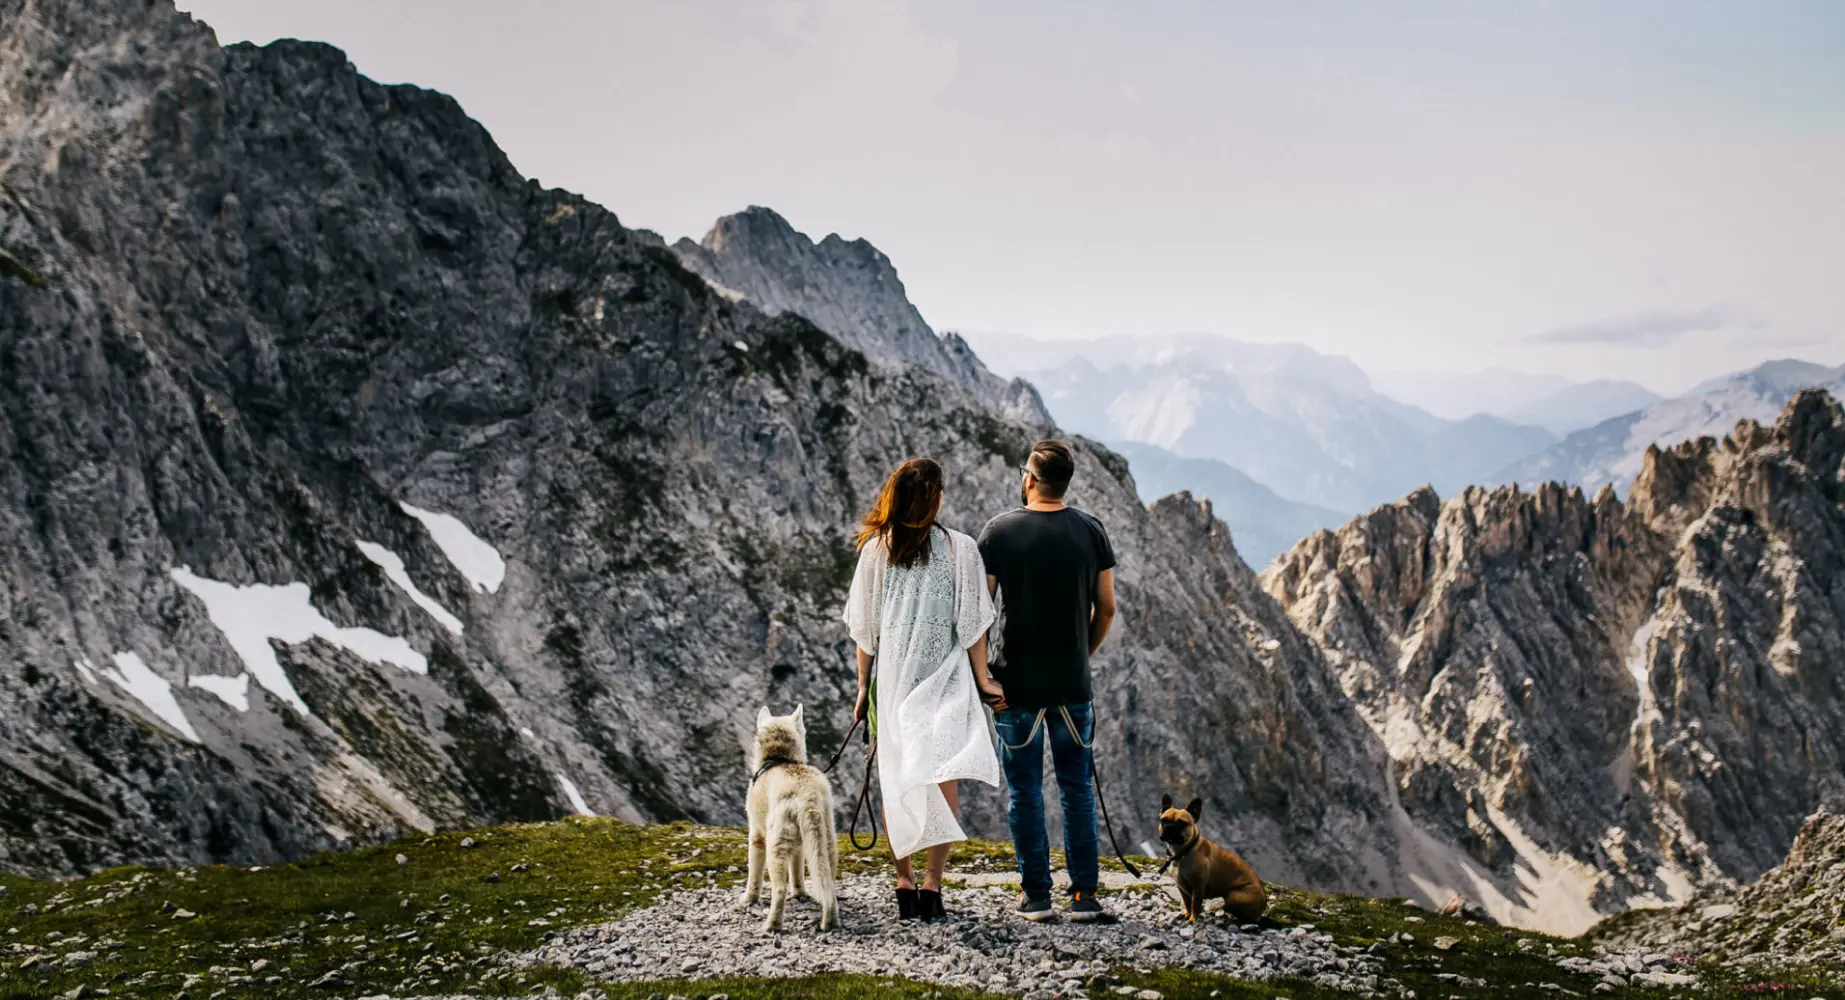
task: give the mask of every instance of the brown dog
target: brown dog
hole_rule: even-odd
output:
[[[1159,822],[1159,838],[1166,846],[1187,921],[1195,924],[1207,899],[1223,898],[1226,913],[1239,923],[1253,923],[1266,909],[1266,895],[1263,885],[1249,865],[1238,856],[1204,838],[1197,827],[1203,800],[1195,798],[1183,809],[1176,809],[1171,795],[1163,795]]]

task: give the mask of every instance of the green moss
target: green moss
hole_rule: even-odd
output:
[[[701,301],[710,297],[713,293],[702,278],[685,267],[669,248],[649,245],[642,247],[643,254],[657,265],[666,276],[674,282],[690,297],[696,301]]]
[[[558,811],[552,800],[552,782],[537,759],[528,754],[498,702],[479,683],[465,665],[447,646],[438,643],[430,653],[430,676],[459,699],[463,711],[444,713],[443,729],[450,739],[447,751],[470,794],[477,813],[503,821],[538,821],[557,817]]]
[[[1017,467],[1024,462],[1034,441],[1027,439],[1019,430],[982,411],[958,410],[951,416],[951,421],[962,435],[975,441],[987,453],[998,457],[1010,467]]]
[[[800,538],[781,553],[775,564],[779,566],[782,583],[787,590],[809,598],[817,604],[829,607],[842,601],[849,589],[857,564],[858,552],[851,539],[844,535],[833,535],[822,538]]]
[[[113,997],[172,997],[191,975],[202,977],[187,992],[201,998],[225,991],[221,1000],[326,996],[307,984],[340,969],[350,984],[332,995],[468,993],[525,996],[544,984],[572,994],[588,984],[580,972],[561,969],[520,970],[488,982],[485,975],[504,965],[498,952],[533,948],[551,931],[608,920],[655,899],[654,883],[640,875],[643,863],[670,872],[664,884],[689,886],[736,863],[729,850],[681,863],[687,838],[741,842],[730,830],[709,834],[682,826],[637,827],[610,820],[574,819],[557,823],[448,833],[256,870],[218,866],[176,871],[117,869],[72,884],[27,880],[0,873],[0,924],[17,931],[3,940],[45,954],[62,935],[85,934],[98,957],[77,969],[19,969],[25,958],[12,956],[0,967],[0,998],[45,998],[83,985],[109,984]],[[167,902],[197,916],[183,920],[161,910]],[[462,836],[473,836],[476,847],[460,848]],[[269,968],[250,973],[260,958]]]
[[[48,282],[40,275],[4,249],[0,249],[0,274],[18,279],[33,287],[42,289],[50,287]]]
[[[864,355],[845,346],[801,316],[790,312],[767,319],[760,341],[748,351],[732,351],[733,357],[747,372],[760,371],[770,375],[783,390],[797,396],[809,393],[803,377],[809,368],[840,386],[868,374],[870,365]]]

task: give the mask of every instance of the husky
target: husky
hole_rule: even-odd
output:
[[[747,911],[758,899],[766,866],[771,888],[771,900],[763,932],[780,931],[784,906],[790,893],[808,895],[803,877],[803,865],[816,887],[811,895],[821,906],[819,930],[837,928],[838,848],[831,787],[823,772],[808,765],[802,707],[798,705],[791,716],[773,716],[765,705],[759,712],[754,746],[749,756],[752,778],[746,799],[749,828],[749,867],[747,883],[739,908]]]

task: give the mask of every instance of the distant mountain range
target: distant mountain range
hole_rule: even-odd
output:
[[[1237,551],[1251,567],[1261,568],[1313,531],[1340,526],[1349,518],[1343,512],[1288,500],[1237,469],[1214,459],[1185,458],[1157,446],[1133,442],[1114,442],[1109,446],[1128,460],[1140,499],[1147,504],[1182,490],[1212,502],[1215,514],[1223,519],[1231,531]]]
[[[1487,414],[1517,423],[1539,426],[1560,436],[1592,426],[1610,418],[1644,408],[1663,397],[1634,382],[1605,379],[1579,383],[1561,376],[1492,369],[1470,372],[1372,369],[1368,372],[1377,391],[1445,418],[1459,420],[1478,414]]]
[[[1542,451],[1557,439],[1550,431],[1485,414],[1452,421],[1376,392],[1365,372],[1352,362],[1295,344],[1256,344],[1213,335],[1112,338],[1088,341],[1043,342],[988,334],[968,338],[993,370],[1033,382],[1059,425],[1102,440],[1148,443],[1185,457],[1216,459],[1241,471],[1288,500],[1348,512],[1367,509],[1428,483],[1445,492],[1479,482],[1510,459]]]
[[[1564,435],[1593,426],[1609,418],[1639,410],[1662,400],[1661,396],[1636,383],[1616,380],[1595,380],[1568,386],[1524,405],[1506,410],[1485,410],[1515,422],[1540,426],[1558,435]]]
[[[1259,566],[1289,541],[1283,535],[1323,522],[1327,511],[1358,512],[1395,499],[1426,483],[1445,496],[1468,486],[1561,481],[1593,491],[1610,483],[1624,494],[1649,448],[1728,433],[1739,419],[1770,420],[1800,388],[1845,389],[1845,368],[1783,359],[1707,382],[1671,399],[1630,381],[1569,379],[1497,369],[1469,373],[1395,370],[1368,372],[1345,358],[1325,355],[1301,344],[1257,344],[1209,334],[1049,341],[992,334],[968,334],[967,340],[994,372],[1035,383],[1050,414],[1061,426],[1113,443],[1131,457],[1143,497],[1184,489],[1215,502],[1247,559]]]
[[[1770,421],[1801,388],[1821,387],[1838,394],[1845,390],[1845,366],[1829,367],[1799,360],[1776,360],[1747,371],[1708,381],[1679,397],[1661,400],[1571,434],[1541,453],[1511,463],[1491,477],[1489,482],[1531,484],[1552,480],[1576,484],[1591,492],[1611,483],[1623,495],[1640,470],[1649,447],[1664,447],[1705,436],[1723,438],[1741,420]]]

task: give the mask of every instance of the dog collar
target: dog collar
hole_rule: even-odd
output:
[[[1195,849],[1202,839],[1202,835],[1194,831],[1194,836],[1181,847],[1175,851],[1168,849],[1169,855],[1159,870],[1159,874],[1163,875],[1170,866],[1181,859]]]
[[[801,763],[793,758],[781,756],[771,756],[765,758],[753,776],[750,783],[752,785],[766,773],[774,767]]]

